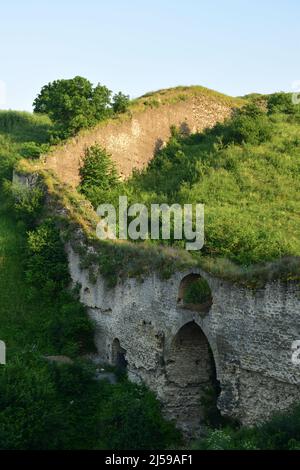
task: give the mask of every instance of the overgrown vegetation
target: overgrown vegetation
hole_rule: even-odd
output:
[[[22,129],[22,121],[18,130],[18,145],[7,132],[0,133],[4,143],[1,148],[0,167],[1,180],[6,177],[5,190],[0,190],[0,338],[7,344],[7,366],[0,366],[0,449],[144,449],[164,448],[180,442],[180,436],[171,423],[167,423],[162,417],[159,403],[151,392],[143,387],[131,384],[123,376],[117,385],[95,381],[95,367],[85,358],[87,353],[94,351],[93,338],[93,327],[85,309],[78,299],[78,291],[71,289],[66,257],[55,219],[46,214],[43,208],[43,197],[36,197],[35,192],[10,182],[13,164],[21,157],[22,135],[27,139],[27,130]],[[73,360],[73,364],[56,363],[45,356],[65,355]]]
[[[84,359],[86,353],[93,350],[92,326],[75,290],[71,291],[65,256],[56,221],[43,213],[43,195],[6,182],[0,205],[0,338],[7,343],[8,365],[0,369],[0,449],[66,449],[70,448],[147,449],[165,448],[178,445],[180,438],[173,425],[163,420],[158,402],[146,388],[131,384],[123,377],[116,386],[96,381],[94,367]],[[244,110],[237,111],[233,119],[197,135],[185,137],[174,129],[169,144],[157,154],[146,170],[135,173],[129,181],[120,183],[105,151],[97,147],[87,151],[86,167],[82,172],[83,193],[89,197],[95,206],[100,202],[115,202],[120,194],[127,194],[130,203],[204,202],[206,206],[206,244],[199,261],[210,269],[219,269],[219,274],[230,271],[236,277],[237,265],[246,270],[254,263],[269,262],[279,259],[278,264],[265,264],[263,269],[268,277],[274,267],[288,279],[294,279],[299,262],[299,145],[299,107],[291,105],[290,97],[281,93],[269,97],[253,96]],[[112,285],[123,271],[132,276],[155,268],[169,275],[173,266],[183,266],[182,253],[166,246],[162,249],[151,242],[140,244],[92,241],[101,245],[101,255],[95,259],[92,254],[83,256],[83,265],[97,264]],[[234,428],[214,429],[194,447],[204,449],[300,449],[299,406],[293,412],[250,430]],[[48,118],[39,114],[0,112],[0,178],[10,179],[13,165],[22,156],[36,157],[47,149],[53,126]],[[56,201],[63,202],[70,212],[70,224],[87,226],[86,215],[89,209],[83,198],[56,183],[54,178],[44,175],[49,181],[44,181]],[[59,355],[72,357],[73,365],[48,362],[44,356]],[[154,106],[160,106],[165,96],[163,91],[155,97],[145,97],[144,101]],[[190,301],[205,295],[202,285],[190,294]],[[123,97],[113,111],[122,112]],[[209,408],[209,418],[212,425],[215,418]],[[171,240],[172,247],[182,246],[177,241]],[[185,99],[183,89],[181,98],[174,94],[174,100]],[[103,185],[98,192],[99,178]],[[214,396],[207,401],[215,402]]]
[[[223,428],[211,429],[206,437],[199,441],[194,443],[193,448],[203,450],[300,450],[300,406],[298,405],[289,411],[275,416],[266,423],[249,428],[243,428],[236,426],[228,426]]]
[[[210,288],[206,280],[202,278],[198,278],[188,284],[184,290],[183,302],[186,304],[201,304],[211,300],[211,296],[212,296]]]
[[[205,242],[199,261],[203,266],[209,266],[214,261],[221,275],[226,273],[221,271],[225,269],[234,276],[234,271],[245,270],[253,273],[266,272],[272,277],[272,261],[277,277],[281,272],[284,278],[293,279],[299,277],[300,233],[300,160],[299,154],[300,106],[291,105],[291,96],[283,94],[277,94],[249,101],[248,105],[237,111],[232,118],[201,133],[187,137],[183,136],[174,128],[168,146],[158,152],[146,169],[135,173],[129,180],[120,184],[117,189],[107,193],[107,202],[117,203],[119,194],[127,195],[129,205],[135,202],[144,203],[149,207],[151,203],[205,203]],[[171,239],[168,243],[181,248],[185,242]]]
[[[128,196],[128,204],[143,202],[149,208],[151,203],[192,203],[205,202],[205,245],[200,254],[191,255],[181,249],[186,242],[172,239],[140,243],[138,248],[131,243],[100,243],[102,256],[92,262],[98,263],[101,271],[111,283],[115,283],[117,278],[125,272],[135,277],[155,269],[169,274],[187,264],[197,264],[214,275],[255,286],[271,279],[299,280],[299,177],[299,106],[290,107],[291,96],[281,93],[268,96],[256,95],[247,98],[249,103],[244,110],[237,110],[234,118],[196,135],[184,136],[176,129],[172,129],[172,136],[167,146],[156,154],[154,159],[144,171],[137,172],[127,181],[111,185],[109,190],[100,188],[102,181],[93,164],[89,168],[95,176],[86,193],[95,207],[102,201],[117,205],[119,194]],[[45,173],[38,164],[27,166],[23,161],[21,171],[36,171],[42,173],[56,198],[69,207],[73,220],[89,232],[88,237],[94,238],[95,226],[87,230],[87,215],[90,211],[84,201],[56,181],[54,176]],[[155,95],[170,101],[170,95],[163,90]],[[188,97],[187,90],[174,90],[174,100],[181,93]],[[188,93],[197,93],[193,86]],[[150,260],[144,263],[143,256]]]
[[[26,112],[6,111],[0,111],[0,158],[1,162],[0,169],[0,179],[7,178],[11,179],[14,165],[21,156],[27,157],[29,148],[33,149],[33,154],[30,153],[30,157],[37,157],[48,149],[49,137],[52,126],[50,119],[46,116],[42,115],[37,116]]]
[[[42,205],[44,197],[44,192],[42,188],[38,186],[33,188],[25,186],[18,182],[13,182],[9,180],[4,180],[2,189],[3,195],[6,199],[7,205],[10,209],[15,211],[19,218],[25,222],[29,227],[33,225],[36,219],[40,214],[42,209]]]

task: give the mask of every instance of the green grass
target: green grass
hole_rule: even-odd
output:
[[[1,298],[0,311],[0,339],[6,342],[8,354],[11,357],[20,351],[34,349],[40,354],[51,355],[64,354],[76,357],[82,350],[81,341],[88,349],[93,351],[92,334],[92,326],[86,322],[86,313],[68,291],[57,292],[53,299],[46,287],[46,279],[43,285],[37,286],[31,284],[26,277],[26,272],[28,260],[27,235],[25,225],[15,219],[3,201],[3,195],[0,195],[0,293]]]
[[[132,111],[142,110],[149,106],[157,107],[161,105],[170,104],[175,104],[181,101],[185,101],[193,97],[199,96],[203,98],[208,98],[222,104],[232,106],[240,106],[244,104],[244,100],[241,98],[236,98],[229,96],[223,94],[211,89],[197,85],[192,86],[178,86],[173,88],[163,89],[147,93],[142,96],[130,101],[130,107]]]
[[[11,110],[7,111],[2,110],[0,113],[0,134],[8,136],[11,142],[17,143],[34,142],[42,144],[48,142],[49,138],[49,132],[52,127],[51,121],[47,116],[43,115]]]
[[[237,125],[230,120],[202,133],[184,137],[175,132],[168,145],[155,156],[146,169],[136,173],[117,188],[106,193],[105,202],[117,204],[119,194],[127,195],[129,204],[143,201],[148,207],[152,203],[205,203],[205,244],[200,253],[190,255],[183,248],[186,241],[148,241],[144,243],[122,243],[98,242],[99,257],[92,260],[83,259],[86,266],[98,263],[101,273],[113,282],[124,273],[137,277],[153,270],[169,274],[183,266],[197,264],[214,275],[253,285],[269,279],[280,278],[287,280],[299,280],[300,274],[300,175],[300,116],[290,104],[289,96],[285,95],[283,100],[275,95],[254,97],[247,100],[256,103],[265,111],[270,99],[272,103],[272,111],[259,117],[258,121],[250,117],[240,123],[241,136],[235,135]],[[30,165],[27,159],[18,167],[25,172],[39,171],[42,175],[50,194],[64,206],[68,206],[70,219],[83,227],[87,235],[95,245],[95,219],[91,225],[88,221],[90,208],[67,188],[44,170],[39,162]],[[202,91],[197,87],[162,90],[146,97],[149,101],[161,97],[168,101],[185,93],[189,94]],[[209,97],[212,91],[207,90]]]
[[[201,252],[192,256],[200,266],[216,275],[234,280],[245,281],[248,285],[269,279],[280,278],[287,280],[300,280],[300,110],[292,106],[289,95],[277,94],[268,96],[250,97],[248,105],[223,124],[218,124],[212,129],[187,137],[175,130],[167,146],[157,153],[146,169],[136,172],[126,181],[97,199],[96,191],[91,201],[95,207],[105,201],[117,206],[119,195],[127,195],[130,204],[143,202],[150,209],[150,203],[205,204],[205,243]],[[151,241],[139,244],[141,250],[148,246],[161,245],[179,249],[184,248],[185,240],[177,241],[172,239],[167,241]],[[154,94],[146,97],[153,100]],[[111,256],[111,265],[115,257]],[[256,102],[258,107],[252,105]]]
[[[29,296],[30,286],[26,279],[25,268],[28,254],[27,245],[27,231],[26,224],[18,219],[9,201],[7,193],[0,190],[0,292],[1,299],[0,310],[0,338],[7,343],[8,355],[26,348],[33,347],[42,354],[61,354],[64,348],[72,354],[77,350],[75,338],[71,338],[70,331],[68,340],[62,332],[61,336],[65,339],[65,344],[61,345],[53,339],[53,334],[49,332],[58,327],[63,316],[62,309],[66,304],[76,312],[76,304],[68,293],[64,293],[54,299],[49,299],[42,291],[40,296]],[[2,185],[3,180],[11,178],[13,167],[22,156],[21,151],[24,145],[29,141],[36,144],[47,143],[50,122],[48,118],[27,113],[8,111],[1,111],[0,116],[0,184]]]
[[[0,193],[0,293],[1,302],[0,305],[0,338],[7,344],[8,354],[14,348],[21,344],[24,345],[24,339],[20,339],[24,336],[24,326],[26,319],[31,313],[26,301],[26,292],[27,288],[24,282],[24,274],[22,268],[22,262],[24,250],[24,227],[18,229],[15,220],[10,215],[5,208],[2,195]]]
[[[202,264],[213,258],[217,263],[221,260],[227,260],[227,265],[234,263],[242,269],[249,268],[259,264],[298,258],[299,266],[300,246],[300,120],[296,117],[292,118],[283,113],[269,115],[268,120],[272,130],[271,138],[261,142],[224,143],[224,136],[231,125],[230,121],[224,126],[220,125],[210,131],[188,137],[173,136],[167,147],[158,153],[146,169],[137,173],[125,183],[121,191],[126,191],[130,196],[131,202],[157,203],[162,202],[186,204],[205,203],[205,245],[201,252]],[[173,246],[181,246],[182,242],[170,241]]]
[[[35,115],[27,112],[9,111],[0,111],[0,181],[4,178],[11,179],[13,168],[17,161],[28,152],[28,147],[41,152],[48,147],[49,139],[49,132],[52,126],[51,122],[47,116]]]
[[[84,358],[86,352],[94,352],[92,323],[89,321],[85,307],[79,303],[76,294],[69,291],[70,280],[67,269],[67,261],[59,235],[53,219],[41,220],[30,220],[30,235],[28,231],[28,215],[14,212],[13,200],[9,200],[9,192],[0,192],[0,339],[6,343],[7,353],[7,364],[0,366],[0,450],[15,449],[145,449],[165,448],[180,442],[180,436],[172,424],[165,421],[161,413],[161,406],[152,392],[142,386],[129,383],[125,376],[120,377],[117,385],[95,381],[95,366]],[[0,180],[11,178],[13,166],[21,157],[21,150],[26,142],[40,143],[47,138],[35,130],[36,118],[26,114],[10,113],[9,118],[15,116],[16,126],[12,121],[10,131],[0,128]],[[66,355],[72,357],[74,364],[54,364],[45,359],[45,355]],[[73,204],[80,208],[79,215],[86,214],[87,202],[77,195],[70,195]],[[65,203],[69,201],[64,190],[61,194]],[[46,209],[41,217],[48,215]]]
[[[8,344],[8,355],[13,349],[35,344],[37,337],[27,334],[33,326],[29,327],[40,313],[40,305],[34,305],[29,302],[27,296],[28,286],[25,281],[24,270],[24,261],[26,241],[26,229],[23,223],[18,223],[12,210],[7,203],[5,194],[0,189],[0,294],[1,298],[0,311],[0,338]],[[48,118],[44,116],[35,116],[31,113],[10,111],[0,111],[0,185],[4,179],[11,179],[14,165],[22,158],[22,147],[28,142],[34,142],[38,144],[47,143],[49,129],[51,124]]]

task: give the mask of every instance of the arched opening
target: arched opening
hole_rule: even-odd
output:
[[[208,313],[211,307],[213,302],[212,293],[208,283],[205,279],[198,274],[192,273],[183,278],[180,284],[178,293],[177,304],[179,306],[186,309],[193,310],[201,312]]]
[[[188,435],[197,435],[203,428],[207,422],[215,419],[214,415],[220,416],[216,405],[218,392],[215,364],[212,352],[207,339],[202,330],[195,322],[189,322],[182,327],[173,339],[166,365],[167,376],[168,380],[167,401],[167,409],[171,418],[175,419],[182,430]]]
[[[112,364],[116,367],[123,370],[127,368],[126,354],[126,350],[125,349],[121,347],[119,340],[117,338],[113,340],[112,347]]]

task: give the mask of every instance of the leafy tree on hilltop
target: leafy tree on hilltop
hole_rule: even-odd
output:
[[[108,117],[114,112],[122,112],[126,110],[128,97],[120,93],[114,97],[113,104],[111,101],[111,96],[112,92],[105,86],[98,84],[94,87],[92,83],[85,78],[77,76],[72,79],[63,79],[54,81],[44,86],[35,100],[33,104],[35,113],[41,113],[48,114],[55,124],[56,129],[55,133],[58,138],[65,138],[74,135],[81,129],[90,127],[94,125],[99,121]]]
[[[122,93],[122,92],[118,92],[120,93],[114,95],[113,100],[113,105],[112,103],[113,108],[113,111],[116,113],[121,113],[126,112],[126,111],[128,108],[129,100],[129,96]]]

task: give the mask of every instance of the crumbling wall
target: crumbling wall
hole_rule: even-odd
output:
[[[90,315],[96,323],[95,339],[99,357],[103,362],[113,363],[113,340],[118,337],[120,345],[126,352],[129,378],[135,381],[145,381],[163,403],[167,417],[177,420],[179,426],[188,434],[196,434],[201,427],[202,408],[197,409],[197,401],[202,392],[201,384],[208,385],[212,370],[207,358],[210,349],[221,390],[217,405],[222,413],[237,419],[245,425],[250,425],[270,417],[274,412],[283,410],[299,400],[300,366],[292,363],[292,342],[300,338],[300,303],[299,284],[294,283],[270,282],[264,288],[254,291],[211,276],[199,270],[175,274],[168,280],[162,280],[154,273],[141,282],[135,279],[120,281],[114,289],[107,288],[104,279],[99,276],[95,284],[91,284],[87,271],[80,269],[80,257],[68,246],[68,255],[72,280],[81,284],[81,301],[88,306]],[[182,308],[177,302],[180,282],[190,272],[201,274],[208,282],[212,291],[213,303],[208,312],[198,312]],[[202,357],[194,353],[180,355],[181,379],[175,371],[174,345],[182,328],[186,328],[184,342],[188,341],[188,324],[199,326],[199,336],[192,336],[196,329],[191,328],[190,344],[196,341],[202,351]],[[194,395],[188,387],[195,385]]]
[[[219,99],[204,95],[194,95],[185,100],[170,104],[162,104],[155,108],[148,107],[145,111],[136,112],[130,117],[111,120],[88,131],[84,131],[49,154],[46,159],[45,167],[54,171],[61,181],[76,187],[79,183],[79,169],[81,165],[85,149],[97,142],[106,148],[116,163],[119,173],[123,177],[129,176],[134,168],[142,169],[152,158],[155,152],[167,142],[170,136],[170,127],[174,125],[181,129],[183,133],[192,133],[202,130],[207,127],[212,127],[217,121],[222,121],[231,114],[233,106]]]

